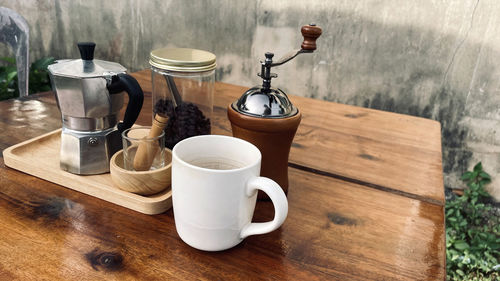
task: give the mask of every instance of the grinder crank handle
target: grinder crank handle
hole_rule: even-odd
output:
[[[124,91],[128,93],[129,100],[123,119],[123,121],[118,124],[117,127],[120,134],[125,130],[129,128],[134,124],[137,119],[142,108],[144,96],[143,92],[139,84],[135,78],[125,73],[121,73],[116,76],[119,79],[113,79],[114,81],[108,86],[108,90],[111,94],[118,93]]]
[[[301,49],[292,51],[288,53],[281,58],[277,61],[271,64],[270,67],[273,67],[281,65],[289,61],[294,58],[298,55],[302,53],[312,53],[317,48],[316,43],[317,38],[319,38],[322,33],[322,29],[314,24],[306,25],[301,27],[301,32],[304,39],[301,45]]]

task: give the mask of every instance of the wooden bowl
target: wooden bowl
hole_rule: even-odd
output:
[[[171,150],[165,148],[165,166],[159,169],[147,171],[131,171],[124,169],[123,156],[123,149],[113,155],[110,161],[110,173],[114,185],[120,189],[126,191],[142,195],[151,195],[162,191],[171,185],[171,170],[172,154]]]

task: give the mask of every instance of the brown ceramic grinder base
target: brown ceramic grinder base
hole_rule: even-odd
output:
[[[301,120],[301,115],[300,110],[296,115],[283,118],[262,118],[254,117],[242,114],[234,110],[230,104],[228,107],[228,117],[231,123],[233,136],[248,141],[258,147],[262,155],[261,176],[270,178],[277,182],[283,189],[286,195],[288,191],[288,159],[291,146],[294,137]],[[269,196],[259,190],[258,200],[269,200]]]

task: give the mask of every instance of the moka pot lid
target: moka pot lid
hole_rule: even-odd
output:
[[[49,65],[48,69],[52,75],[57,76],[79,79],[88,78],[104,77],[112,73],[118,74],[126,72],[126,68],[119,64],[118,63],[94,59],[94,55],[95,43],[91,42],[82,42],[77,44],[81,55],[81,59],[69,60],[60,60],[55,64]]]

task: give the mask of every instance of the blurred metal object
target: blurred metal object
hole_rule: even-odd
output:
[[[28,95],[29,75],[29,27],[25,19],[21,15],[10,9],[4,7],[0,7],[0,41],[8,45],[13,49],[15,54],[18,82],[18,86],[20,97],[24,97]]]

